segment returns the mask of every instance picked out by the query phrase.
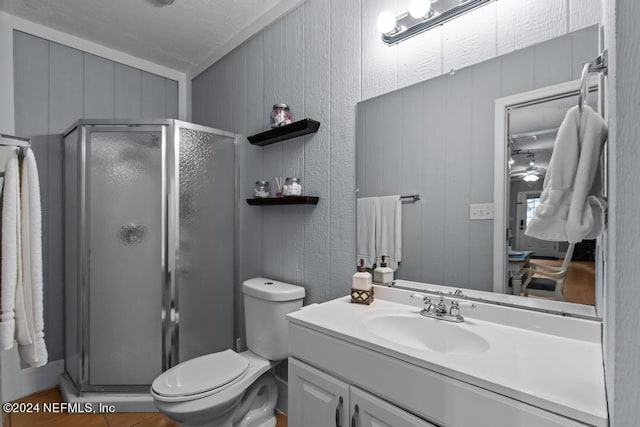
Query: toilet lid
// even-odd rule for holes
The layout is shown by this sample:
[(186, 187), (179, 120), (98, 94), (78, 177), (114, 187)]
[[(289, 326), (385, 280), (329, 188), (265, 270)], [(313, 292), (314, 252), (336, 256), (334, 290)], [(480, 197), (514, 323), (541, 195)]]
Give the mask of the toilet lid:
[(238, 379), (246, 373), (249, 364), (247, 360), (231, 350), (221, 352), (203, 356), (181, 363), (165, 372), (155, 379), (152, 385), (153, 391), (159, 395), (170, 397), (175, 397), (201, 394), (230, 384)]

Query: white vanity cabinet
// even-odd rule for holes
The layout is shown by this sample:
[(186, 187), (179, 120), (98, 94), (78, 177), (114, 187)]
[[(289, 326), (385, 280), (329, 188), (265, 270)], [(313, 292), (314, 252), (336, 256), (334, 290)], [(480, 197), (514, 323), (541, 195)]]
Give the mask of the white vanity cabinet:
[(353, 427), (390, 426), (394, 427), (417, 426), (469, 427), (581, 427), (600, 424), (580, 422), (505, 395), (453, 378), (450, 372), (442, 373), (437, 366), (427, 369), (369, 347), (364, 341), (332, 336), (327, 333), (298, 324), (292, 321), (289, 328), (290, 345), (288, 399), (289, 423), (291, 427), (321, 427), (334, 426), (351, 427), (356, 403), (358, 410)]
[(289, 407), (288, 422), (291, 427), (325, 427), (330, 426), (343, 427), (435, 427), (435, 426), (395, 406), (295, 359), (289, 358)]

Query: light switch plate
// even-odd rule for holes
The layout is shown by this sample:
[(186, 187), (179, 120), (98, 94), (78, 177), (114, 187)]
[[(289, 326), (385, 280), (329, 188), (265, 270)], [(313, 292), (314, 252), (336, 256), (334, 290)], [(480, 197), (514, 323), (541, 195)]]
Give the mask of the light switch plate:
[(490, 220), (494, 219), (494, 203), (484, 203), (482, 204), (470, 204), (470, 220)]

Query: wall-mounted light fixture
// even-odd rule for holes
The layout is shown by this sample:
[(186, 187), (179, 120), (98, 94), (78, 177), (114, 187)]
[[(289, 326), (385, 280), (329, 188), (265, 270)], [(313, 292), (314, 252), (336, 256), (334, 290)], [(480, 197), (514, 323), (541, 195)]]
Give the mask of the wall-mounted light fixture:
[(408, 38), (423, 32), (494, 0), (411, 0), (408, 11), (396, 17), (391, 11), (384, 11), (378, 16), (377, 23), (377, 28), (382, 34), (382, 38), (384, 42), (390, 45), (398, 43)]

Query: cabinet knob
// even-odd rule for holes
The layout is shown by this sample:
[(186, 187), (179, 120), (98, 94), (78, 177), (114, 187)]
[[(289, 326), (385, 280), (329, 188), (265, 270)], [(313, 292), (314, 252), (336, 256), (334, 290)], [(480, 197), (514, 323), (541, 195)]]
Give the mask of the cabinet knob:
[(342, 427), (342, 415), (343, 399), (340, 395), (338, 404), (336, 408), (335, 415), (335, 426), (338, 427)]
[(351, 427), (357, 427), (357, 422), (359, 411), (359, 406), (356, 404), (354, 408), (354, 412), (351, 418)]

